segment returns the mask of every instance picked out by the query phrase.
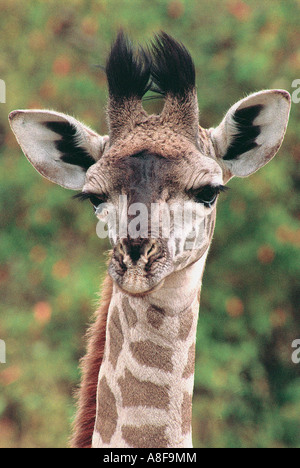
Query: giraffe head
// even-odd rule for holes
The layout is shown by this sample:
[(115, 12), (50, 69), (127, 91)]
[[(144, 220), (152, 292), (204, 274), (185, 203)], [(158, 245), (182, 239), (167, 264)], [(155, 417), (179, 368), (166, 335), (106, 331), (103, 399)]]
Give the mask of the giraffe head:
[[(79, 196), (92, 202), (97, 216), (108, 223), (113, 250), (109, 271), (117, 285), (131, 295), (146, 294), (162, 285), (165, 278), (175, 271), (186, 267), (202, 257), (209, 247), (214, 229), (217, 197), (232, 176), (246, 177), (270, 161), (277, 152), (283, 140), (288, 120), (291, 100), (289, 93), (283, 90), (266, 90), (248, 96), (231, 107), (218, 127), (206, 130), (199, 126), (194, 64), (187, 49), (165, 33), (158, 35), (149, 48), (135, 50), (121, 32), (112, 48), (106, 64), (109, 92), (107, 111), (109, 135), (102, 137), (72, 117), (52, 111), (18, 110), (10, 114), (10, 124), (26, 157), (43, 176), (64, 187), (81, 191)], [(160, 114), (148, 115), (142, 105), (142, 98), (150, 88), (164, 96), (164, 105)]]

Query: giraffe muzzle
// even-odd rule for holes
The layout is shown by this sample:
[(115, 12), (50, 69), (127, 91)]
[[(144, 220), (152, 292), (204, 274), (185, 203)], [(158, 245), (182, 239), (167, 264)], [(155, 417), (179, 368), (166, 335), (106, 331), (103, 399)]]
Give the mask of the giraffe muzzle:
[(160, 239), (149, 239), (139, 238), (135, 239), (129, 238), (123, 238), (114, 247), (111, 262), (109, 268), (109, 272), (112, 277), (120, 288), (131, 294), (136, 294), (145, 293), (152, 290), (158, 286), (167, 275), (173, 271), (173, 269), (166, 243)]

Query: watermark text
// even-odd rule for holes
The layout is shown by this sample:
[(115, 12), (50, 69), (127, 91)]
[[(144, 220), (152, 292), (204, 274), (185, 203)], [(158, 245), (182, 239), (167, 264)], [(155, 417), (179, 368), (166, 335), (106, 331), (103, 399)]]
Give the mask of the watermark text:
[(295, 364), (299, 364), (300, 362), (300, 339), (295, 339), (292, 344), (292, 348), (296, 348), (294, 352), (292, 354), (292, 362)]
[(6, 346), (4, 340), (1, 340), (0, 338), (0, 364), (5, 364), (6, 362)]
[(292, 94), (292, 102), (296, 104), (300, 103), (300, 79), (295, 79), (292, 83), (292, 88), (296, 88), (296, 89)]
[(115, 206), (109, 203), (100, 204), (96, 209), (96, 215), (99, 220), (96, 231), (99, 238), (104, 238), (108, 237), (115, 242), (118, 239), (129, 237), (133, 239), (140, 238), (150, 238), (154, 239), (160, 237), (167, 239), (173, 238), (180, 240), (185, 239), (185, 249), (190, 250), (201, 246), (205, 235), (205, 222), (208, 212), (204, 205), (188, 202), (168, 204), (169, 203), (151, 203), (151, 207), (141, 203), (127, 204), (127, 196), (119, 196), (119, 205)]
[(0, 103), (6, 103), (6, 85), (4, 80), (0, 79)]

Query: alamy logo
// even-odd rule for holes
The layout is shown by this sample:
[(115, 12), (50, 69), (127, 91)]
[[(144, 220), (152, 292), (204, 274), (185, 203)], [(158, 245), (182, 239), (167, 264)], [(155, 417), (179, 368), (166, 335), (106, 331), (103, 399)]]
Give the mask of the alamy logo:
[(1, 80), (0, 78), (0, 103), (6, 103), (6, 86), (4, 80)]
[(0, 340), (0, 362), (1, 364), (5, 364), (6, 362), (6, 346), (4, 340)]
[(292, 93), (292, 102), (296, 104), (300, 103), (300, 79), (295, 79), (292, 83), (292, 87), (297, 89)]
[(295, 364), (299, 364), (300, 362), (300, 339), (293, 340), (292, 347), (297, 349), (292, 353), (292, 362)]
[(125, 238), (129, 235), (132, 239), (141, 238), (150, 238), (154, 239), (160, 237), (167, 239), (173, 238), (179, 240), (185, 238), (184, 250), (190, 250), (198, 248), (203, 244), (203, 238), (205, 238), (205, 232), (206, 209), (203, 204), (196, 204), (189, 201), (182, 203), (177, 202), (169, 206), (167, 203), (151, 203), (150, 208), (142, 203), (135, 203), (128, 205), (127, 195), (120, 195), (118, 207), (108, 203), (101, 203), (95, 208), (95, 213), (99, 220), (96, 231), (99, 238), (104, 238), (109, 237), (115, 243), (117, 239)]

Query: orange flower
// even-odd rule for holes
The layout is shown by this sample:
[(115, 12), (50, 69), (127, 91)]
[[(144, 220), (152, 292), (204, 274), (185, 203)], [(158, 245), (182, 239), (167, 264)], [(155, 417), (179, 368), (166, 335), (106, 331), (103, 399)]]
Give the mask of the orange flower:
[(70, 272), (70, 266), (68, 262), (63, 260), (60, 260), (53, 265), (52, 272), (53, 276), (57, 278), (62, 279), (68, 276)]
[(283, 326), (286, 322), (287, 318), (287, 315), (284, 309), (278, 308), (271, 313), (270, 318), (271, 323), (274, 329), (275, 328), (279, 328)]
[(82, 26), (82, 31), (87, 35), (93, 36), (97, 33), (98, 27), (98, 23), (95, 17), (87, 17), (82, 20), (81, 28)]
[(52, 309), (50, 304), (47, 302), (42, 301), (35, 304), (34, 309), (34, 316), (36, 321), (42, 324), (45, 324), (49, 322), (51, 318), (52, 313)]
[(6, 386), (11, 384), (18, 380), (20, 378), (21, 374), (21, 370), (19, 366), (15, 365), (9, 367), (4, 369), (0, 374), (0, 380), (1, 384)]
[(259, 260), (262, 264), (267, 264), (272, 263), (275, 257), (275, 253), (271, 246), (265, 245), (263, 245), (258, 249), (257, 256)]
[(168, 14), (168, 16), (174, 19), (178, 19), (179, 18), (183, 15), (184, 11), (184, 6), (182, 2), (178, 0), (172, 0), (168, 5), (168, 10), (167, 8)]
[(41, 50), (45, 50), (45, 49), (47, 46), (47, 42), (45, 36), (43, 32), (38, 30), (33, 30), (29, 35), (28, 41), (29, 39), (29, 45), (30, 49), (37, 51)]
[(10, 276), (8, 266), (4, 265), (5, 266), (1, 266), (0, 271), (0, 283), (4, 283), (7, 282), (10, 278)]
[(42, 98), (47, 99), (54, 98), (56, 94), (56, 88), (54, 84), (47, 80), (42, 84), (39, 93)]
[(226, 302), (226, 310), (229, 316), (233, 318), (236, 318), (241, 316), (242, 314), (243, 316), (244, 309), (244, 305), (242, 301), (237, 297), (230, 297)]
[(31, 249), (30, 253), (30, 257), (34, 262), (38, 263), (42, 263), (46, 258), (47, 254), (46, 250), (43, 246), (37, 245), (36, 245)]
[(251, 13), (251, 8), (244, 2), (240, 0), (230, 0), (228, 3), (228, 10), (237, 20), (242, 21), (246, 21), (249, 17)]
[(300, 246), (300, 229), (294, 230), (293, 230), (287, 226), (283, 225), (277, 229), (276, 234), (277, 238), (282, 242), (284, 243), (288, 243), (292, 244), (296, 246)]
[(53, 71), (56, 75), (65, 76), (69, 74), (71, 69), (71, 64), (69, 58), (66, 56), (62, 55), (58, 57), (57, 57), (53, 64)]

